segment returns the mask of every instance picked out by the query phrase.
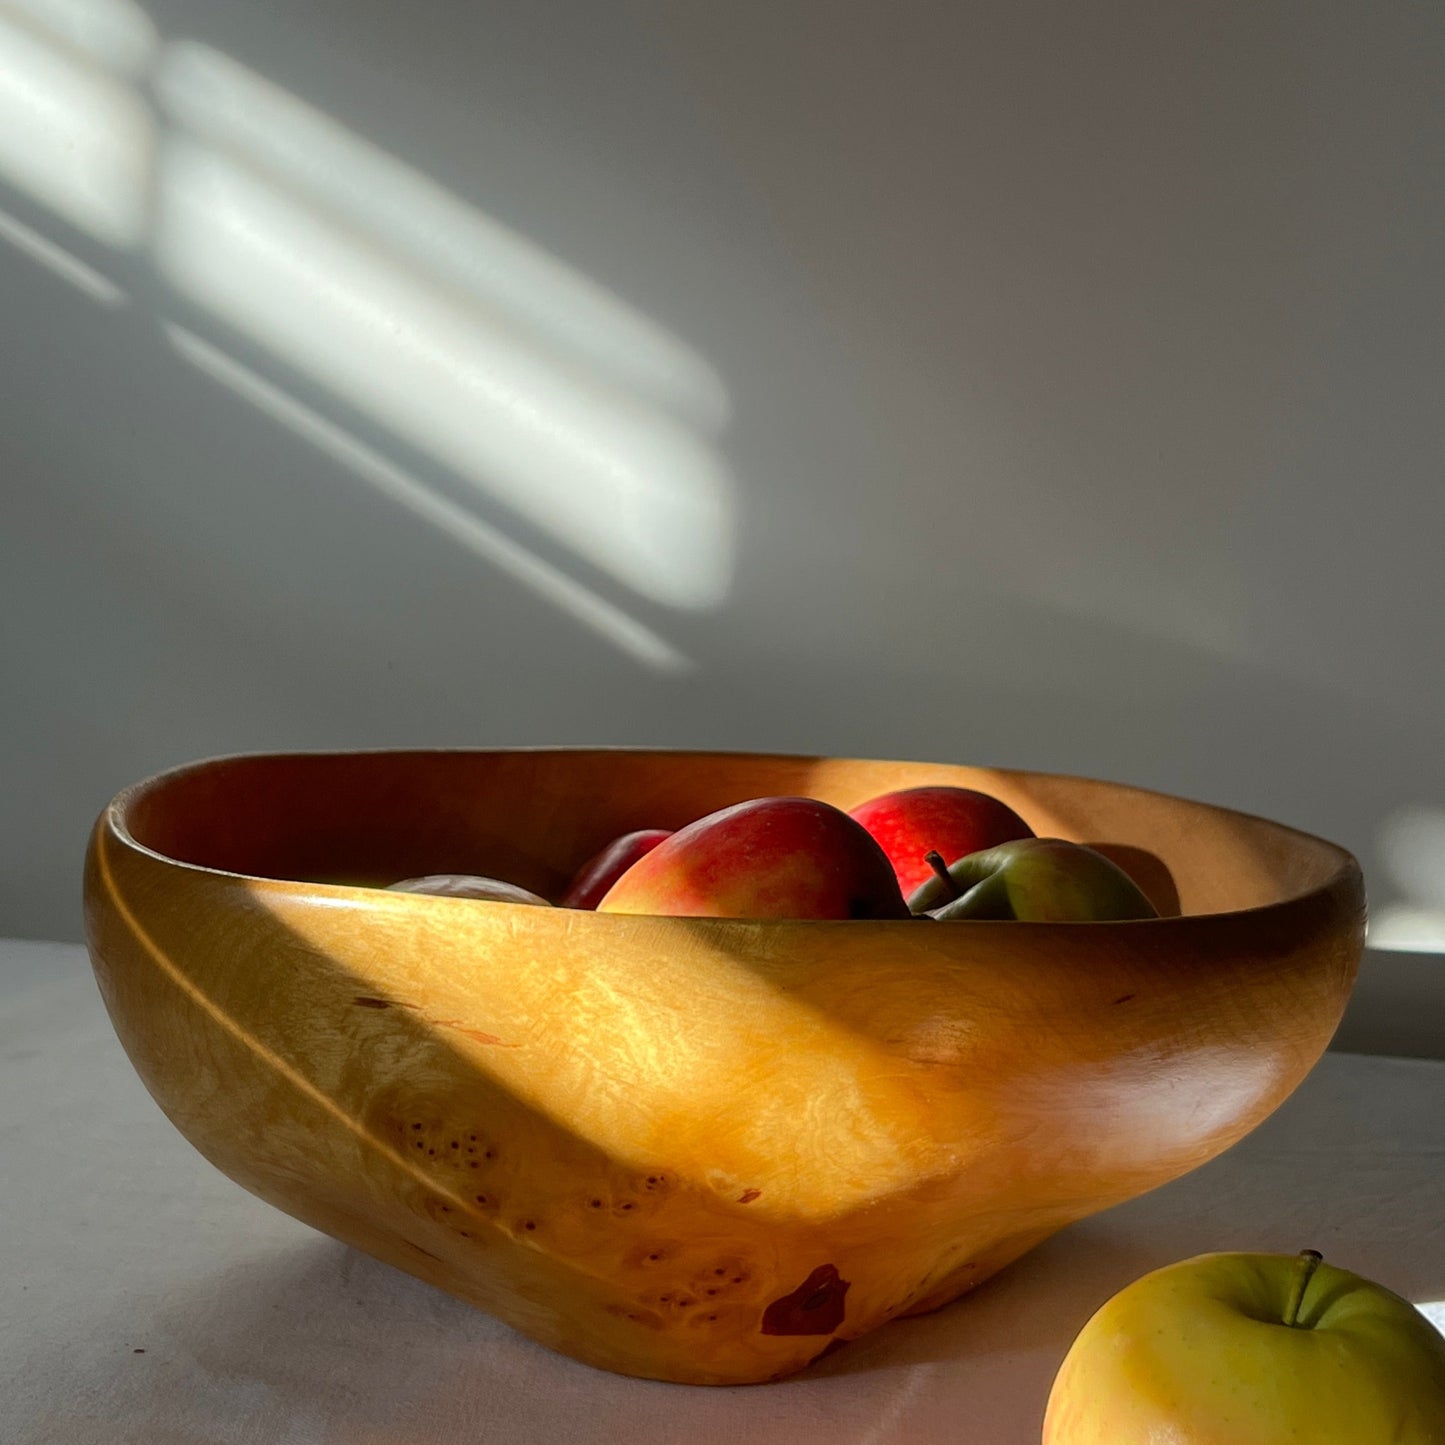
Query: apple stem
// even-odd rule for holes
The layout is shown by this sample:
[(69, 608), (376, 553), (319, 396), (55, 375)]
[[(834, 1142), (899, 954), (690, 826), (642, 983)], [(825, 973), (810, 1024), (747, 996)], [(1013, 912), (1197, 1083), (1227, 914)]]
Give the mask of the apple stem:
[(1309, 1282), (1323, 1258), (1320, 1252), (1312, 1249), (1300, 1251), (1299, 1264), (1283, 1322), (1290, 1327), (1297, 1327), (1299, 1313)]
[(962, 891), (949, 872), (947, 864), (941, 854), (935, 850), (929, 850), (924, 856), (924, 860), (929, 864), (933, 871), (945, 884), (949, 890), (948, 896), (950, 900), (956, 899), (962, 896)]

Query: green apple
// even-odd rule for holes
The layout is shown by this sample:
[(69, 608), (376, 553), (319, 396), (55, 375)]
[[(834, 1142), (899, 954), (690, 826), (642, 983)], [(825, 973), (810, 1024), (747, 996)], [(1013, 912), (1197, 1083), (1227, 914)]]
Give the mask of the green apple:
[(1016, 919), (1026, 921), (1121, 921), (1158, 917), (1157, 910), (1130, 876), (1104, 855), (1087, 846), (1058, 839), (1029, 837), (1014, 840), (967, 855), (946, 866), (937, 853), (927, 855), (935, 875), (909, 895), (909, 910), (945, 921), (959, 919)]
[(1445, 1340), (1413, 1305), (1382, 1286), (1323, 1262), (1313, 1250), (1295, 1256), (1247, 1253), (1206, 1254), (1154, 1271), (1121, 1290), (1090, 1319), (1071, 1346), (1053, 1384), (1044, 1420), (1043, 1445), (1445, 1445)]

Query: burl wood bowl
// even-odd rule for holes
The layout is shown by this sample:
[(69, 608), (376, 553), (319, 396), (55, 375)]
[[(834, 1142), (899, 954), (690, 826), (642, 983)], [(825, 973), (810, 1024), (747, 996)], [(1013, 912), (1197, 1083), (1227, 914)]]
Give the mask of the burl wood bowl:
[[(1186, 1173), (1240, 1139), (1283, 1101), (1319, 1059), (1340, 1019), (1362, 951), (1363, 889), (1356, 862), (1339, 847), (1262, 819), (1102, 781), (917, 763), (607, 750), (503, 750), (250, 756), (199, 762), (123, 791), (98, 820), (86, 861), (86, 927), (96, 974), (119, 1039), (160, 1107), (202, 1154), (243, 1187), (307, 1223), (476, 1305), (544, 1344), (596, 1367), (676, 1381), (727, 1384), (780, 1378), (888, 1320), (949, 1303), (1065, 1225)], [(984, 788), (1010, 804), (1040, 833), (1107, 846), (1172, 917), (1125, 923), (743, 921), (616, 915), (380, 891), (375, 885), (431, 872), (489, 873), (555, 898), (581, 860), (620, 832), (674, 826), (750, 796), (806, 794), (849, 808), (878, 793), (927, 781)]]

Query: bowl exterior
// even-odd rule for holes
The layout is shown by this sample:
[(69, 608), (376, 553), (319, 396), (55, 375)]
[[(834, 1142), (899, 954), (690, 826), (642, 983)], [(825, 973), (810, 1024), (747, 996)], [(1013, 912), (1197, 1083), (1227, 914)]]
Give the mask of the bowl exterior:
[(545, 1344), (601, 1368), (670, 1380), (729, 1385), (782, 1377), (883, 1322), (954, 1299), (1062, 1226), (1186, 1173), (1240, 1139), (1288, 1096), (1322, 1054), (1344, 1010), (1362, 947), (1363, 890), (1349, 861), (1320, 885), (1260, 908), (1126, 924), (765, 923), (592, 914), (251, 876), (181, 863), (135, 841), (125, 797), (99, 819), (85, 864), (86, 932), (98, 982), (120, 1040), (152, 1095), (186, 1137), (229, 1177), (288, 1213), (477, 1305)]

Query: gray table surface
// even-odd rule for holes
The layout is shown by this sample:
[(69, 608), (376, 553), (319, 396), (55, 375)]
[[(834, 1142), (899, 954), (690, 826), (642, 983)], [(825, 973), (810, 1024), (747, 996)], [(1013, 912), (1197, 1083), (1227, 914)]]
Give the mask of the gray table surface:
[(112, 1034), (82, 949), (70, 945), (0, 942), (0, 1437), (6, 1445), (425, 1445), (635, 1442), (867, 1445), (971, 1441), (986, 1445), (1033, 1445), (1052, 1376), (1077, 1329), (1105, 1298), (1147, 1269), (1209, 1249), (1321, 1250), (1333, 1261), (1387, 1284), (1445, 1322), (1445, 1063), (1330, 1054), (1276, 1116), (1234, 1149), (1189, 1177), (1065, 1231), (964, 1301), (926, 1318), (892, 1324), (791, 1382), (743, 1389), (701, 1389), (614, 1378), (547, 1352), (473, 1309), (296, 1223), (233, 1185), (191, 1149), (147, 1096)]

